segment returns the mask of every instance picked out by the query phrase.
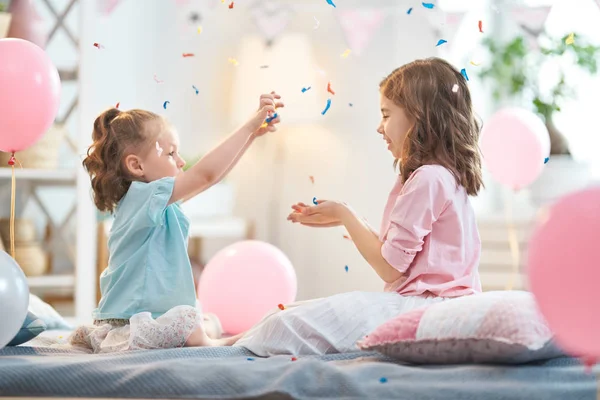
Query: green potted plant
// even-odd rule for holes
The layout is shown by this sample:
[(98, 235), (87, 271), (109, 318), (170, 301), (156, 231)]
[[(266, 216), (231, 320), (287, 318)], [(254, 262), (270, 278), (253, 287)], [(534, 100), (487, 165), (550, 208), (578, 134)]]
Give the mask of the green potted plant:
[[(576, 34), (567, 35), (560, 39), (552, 39), (542, 33), (539, 38), (540, 48), (530, 48), (526, 39), (521, 35), (505, 43), (501, 43), (488, 36), (483, 42), (492, 57), (479, 74), (483, 81), (491, 85), (493, 98), (499, 106), (507, 104), (528, 107), (539, 115), (546, 124), (551, 142), (550, 160), (539, 179), (530, 186), (531, 200), (539, 206), (554, 200), (564, 194), (587, 185), (590, 179), (589, 165), (573, 160), (567, 139), (554, 125), (554, 116), (561, 111), (561, 106), (567, 100), (576, 98), (576, 94), (568, 83), (567, 64), (570, 71), (574, 67), (590, 74), (596, 74), (598, 70), (598, 60), (600, 56), (600, 48), (586, 42)], [(561, 65), (557, 74), (552, 78), (545, 79), (543, 89), (539, 77), (543, 64), (557, 59), (561, 58)]]
[[(566, 80), (567, 73), (563, 67), (553, 82), (549, 91), (543, 91), (540, 85), (539, 74), (544, 63), (558, 57), (572, 61), (573, 65), (590, 74), (595, 74), (598, 70), (598, 59), (600, 55), (600, 48), (587, 43), (575, 33), (564, 37), (559, 40), (542, 35), (540, 42), (547, 43), (538, 49), (528, 48), (526, 39), (521, 35), (506, 43), (500, 43), (490, 37), (484, 39), (483, 43), (491, 55), (491, 61), (478, 73), (482, 80), (491, 83), (494, 100), (500, 103), (510, 100), (528, 101), (545, 122), (549, 132), (551, 143), (551, 155), (570, 155), (568, 143), (563, 134), (554, 126), (553, 116), (561, 110), (561, 105), (566, 100), (575, 98), (575, 94), (571, 89)], [(569, 36), (573, 39), (572, 43), (568, 40)], [(524, 100), (524, 96), (528, 96), (528, 100)]]
[(7, 4), (4, 2), (0, 1), (0, 39), (4, 38), (7, 36), (8, 32), (10, 26), (11, 16), (6, 10), (7, 10)]

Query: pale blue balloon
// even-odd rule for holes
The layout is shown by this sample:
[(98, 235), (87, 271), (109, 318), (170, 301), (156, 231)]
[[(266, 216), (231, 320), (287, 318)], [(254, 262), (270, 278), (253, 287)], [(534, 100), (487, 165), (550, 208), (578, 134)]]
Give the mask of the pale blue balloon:
[(4, 251), (0, 251), (0, 349), (4, 348), (16, 335), (24, 322), (27, 314), (29, 301), (29, 289), (26, 277), (20, 267), (12, 257)]

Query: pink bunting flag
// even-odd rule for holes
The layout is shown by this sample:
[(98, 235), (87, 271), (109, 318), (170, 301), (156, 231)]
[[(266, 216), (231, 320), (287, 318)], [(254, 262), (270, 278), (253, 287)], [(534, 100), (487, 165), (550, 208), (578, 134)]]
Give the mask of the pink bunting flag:
[(535, 7), (526, 7), (516, 6), (511, 9), (511, 15), (513, 18), (522, 29), (531, 36), (537, 38), (544, 28), (544, 25), (551, 10), (551, 6)]
[(382, 10), (374, 9), (355, 9), (353, 10), (340, 10), (338, 17), (348, 45), (351, 50), (353, 55), (361, 55), (362, 52), (370, 42), (374, 34), (381, 25), (384, 19), (385, 15)]
[(97, 8), (100, 14), (104, 16), (106, 16), (110, 15), (119, 4), (122, 0), (96, 0)]
[(262, 36), (268, 41), (273, 40), (283, 32), (287, 26), (292, 16), (292, 9), (287, 5), (279, 1), (271, 0), (258, 0), (251, 4), (250, 9), (251, 14)]

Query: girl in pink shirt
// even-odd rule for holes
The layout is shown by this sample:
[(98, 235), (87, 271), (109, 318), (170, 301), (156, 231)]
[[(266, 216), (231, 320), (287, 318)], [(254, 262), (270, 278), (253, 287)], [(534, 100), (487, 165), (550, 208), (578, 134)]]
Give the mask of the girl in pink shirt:
[(467, 82), (460, 72), (444, 60), (432, 58), (412, 62), (393, 71), (380, 85), (381, 121), (377, 131), (388, 144), (399, 173), (384, 210), (382, 228), (378, 234), (344, 202), (320, 200), (317, 205), (295, 204), (288, 220), (310, 227), (345, 226), (360, 253), (385, 283), (385, 291), (381, 293), (356, 292), (341, 294), (322, 299), (288, 305), (285, 310), (274, 310), (236, 343), (262, 356), (281, 354), (321, 354), (357, 350), (355, 343), (385, 321), (411, 309), (446, 299), (481, 292), (478, 270), (480, 243), (474, 212), (467, 196), (477, 194), (482, 186), (481, 161), (478, 145), (480, 128), (474, 116)]

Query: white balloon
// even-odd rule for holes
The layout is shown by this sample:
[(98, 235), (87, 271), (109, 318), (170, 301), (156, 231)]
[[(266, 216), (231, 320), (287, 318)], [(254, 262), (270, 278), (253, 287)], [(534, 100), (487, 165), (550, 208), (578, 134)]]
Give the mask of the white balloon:
[(15, 336), (20, 329), (27, 315), (29, 300), (29, 289), (26, 278), (20, 267), (12, 257), (4, 251), (0, 251), (0, 349), (4, 348)]

